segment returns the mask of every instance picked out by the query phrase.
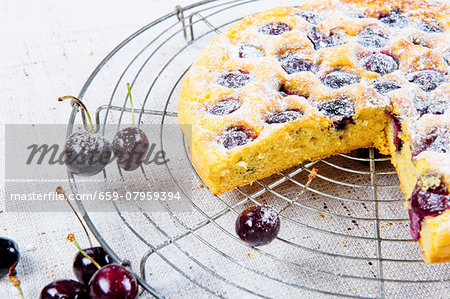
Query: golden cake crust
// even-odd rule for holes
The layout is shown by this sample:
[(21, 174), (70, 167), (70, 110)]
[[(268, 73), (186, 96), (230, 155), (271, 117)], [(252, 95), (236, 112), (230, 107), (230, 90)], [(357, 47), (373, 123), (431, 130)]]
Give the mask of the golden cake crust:
[[(402, 189), (406, 196), (410, 196), (419, 177), (431, 172), (439, 176), (445, 186), (450, 186), (450, 175), (448, 143), (444, 153), (426, 149), (418, 154), (411, 149), (424, 143), (424, 136), (431, 134), (449, 141), (448, 124), (450, 108), (439, 114), (425, 112), (425, 116), (417, 108), (417, 101), (426, 103), (439, 101), (446, 108), (449, 104), (450, 84), (448, 80), (450, 52), (450, 7), (444, 4), (430, 1), (314, 1), (298, 7), (280, 7), (247, 17), (236, 23), (215, 39), (202, 52), (185, 77), (179, 94), (178, 114), (179, 124), (191, 124), (192, 135), (188, 138), (194, 166), (199, 175), (214, 194), (219, 194), (260, 179), (308, 160), (313, 160), (363, 147), (376, 146), (382, 153), (391, 154), (393, 163), (399, 173)], [(424, 221), (422, 234), (434, 235), (429, 230), (442, 232), (437, 236), (422, 239), (424, 249), (427, 262), (445, 261), (450, 260), (449, 244), (450, 240), (448, 212)], [(351, 118), (342, 130), (339, 121), (347, 118), (327, 115), (321, 106), (338, 98), (352, 107)], [(430, 91), (416, 82), (413, 75), (423, 71), (432, 71), (443, 75), (444, 80)], [(327, 86), (323, 79), (335, 71), (348, 73), (359, 80), (338, 88)], [(316, 70), (288, 72), (282, 65), (283, 59), (293, 57), (317, 66)], [(397, 66), (371, 69), (364, 64), (370, 55), (390, 55)], [(224, 136), (231, 130), (242, 131), (241, 136), (247, 136), (251, 142), (229, 148), (224, 147)], [(378, 30), (384, 44), (380, 46), (367, 45), (359, 40), (363, 30)], [(302, 116), (283, 123), (268, 123), (268, 119), (275, 114), (288, 111), (296, 111)], [(240, 107), (228, 113), (218, 115), (210, 111), (218, 102), (230, 100)], [(407, 16), (407, 26), (400, 28), (379, 19), (397, 13)], [(392, 116), (400, 122), (402, 149), (397, 151), (393, 140)], [(275, 35), (265, 33), (261, 28), (268, 24), (284, 23), (290, 29)], [(385, 93), (375, 89), (375, 82), (386, 81), (395, 83), (399, 88)], [(221, 82), (231, 73), (246, 80), (243, 87)], [(314, 12), (319, 20), (315, 22), (300, 15), (305, 12)], [(322, 40), (316, 44), (311, 37), (313, 29)], [(250, 57), (245, 57), (243, 47), (250, 47)], [(327, 44), (329, 40), (338, 40), (333, 44)], [(431, 133), (435, 127), (440, 133)], [(437, 241), (441, 245), (433, 247)]]

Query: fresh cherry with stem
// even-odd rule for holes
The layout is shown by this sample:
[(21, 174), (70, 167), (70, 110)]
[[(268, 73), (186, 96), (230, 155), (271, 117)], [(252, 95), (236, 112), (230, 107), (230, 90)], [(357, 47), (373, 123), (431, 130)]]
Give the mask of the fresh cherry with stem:
[(58, 98), (58, 101), (63, 101), (66, 99), (71, 99), (80, 105), (87, 115), (91, 128), (91, 132), (81, 131), (73, 133), (66, 141), (64, 151), (64, 160), (67, 167), (72, 173), (82, 176), (92, 176), (102, 171), (109, 162), (112, 155), (110, 143), (102, 136), (93, 133), (94, 129), (90, 115), (86, 107), (80, 100), (70, 95)]
[(117, 163), (123, 170), (132, 171), (138, 168), (144, 160), (149, 148), (149, 142), (145, 133), (139, 128), (135, 126), (134, 117), (134, 111), (132, 98), (130, 84), (127, 82), (128, 96), (129, 94), (132, 116), (132, 127), (128, 127), (117, 132), (112, 142), (112, 146), (114, 154), (117, 158)]
[(124, 266), (116, 264), (109, 264), (102, 267), (83, 250), (81, 248), (76, 241), (73, 234), (69, 234), (67, 239), (75, 245), (83, 256), (90, 260), (99, 270), (94, 275), (89, 282), (89, 294), (92, 299), (114, 299), (118, 298), (125, 299), (134, 299), (138, 297), (138, 284), (136, 278)]
[(258, 246), (265, 245), (273, 241), (279, 233), (280, 227), (280, 221), (279, 214), (284, 211), (294, 203), (306, 189), (317, 174), (317, 169), (313, 168), (308, 177), (308, 181), (298, 195), (282, 209), (278, 212), (273, 208), (266, 205), (250, 207), (241, 213), (236, 220), (235, 228), (236, 232), (240, 239), (252, 246)]

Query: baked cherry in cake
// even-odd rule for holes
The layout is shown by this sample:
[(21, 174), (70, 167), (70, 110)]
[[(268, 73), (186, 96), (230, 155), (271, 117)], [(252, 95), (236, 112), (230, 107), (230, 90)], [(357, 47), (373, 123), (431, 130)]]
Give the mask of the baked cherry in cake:
[(414, 190), (410, 199), (411, 208), (416, 215), (420, 217), (436, 216), (442, 213), (449, 208), (449, 193), (446, 187), (441, 185), (435, 188), (425, 189), (417, 184)]
[(423, 217), (418, 216), (412, 209), (409, 209), (408, 211), (410, 222), (410, 233), (413, 239), (413, 241), (418, 241), (420, 238), (420, 233), (422, 225)]
[(212, 105), (207, 109), (208, 113), (212, 114), (213, 115), (221, 116), (230, 114), (237, 110), (241, 107), (241, 103), (239, 100), (232, 98), (229, 98), (222, 100)]
[(398, 10), (394, 10), (389, 13), (383, 13), (385, 12), (380, 13), (378, 19), (382, 22), (392, 27), (396, 27), (403, 28), (407, 25), (408, 21), (406, 17), (403, 13)]
[(378, 80), (380, 81), (376, 81), (372, 86), (376, 91), (382, 94), (386, 94), (387, 93), (395, 90), (402, 87), (400, 85), (392, 81)]
[(244, 145), (254, 139), (247, 131), (244, 127), (235, 127), (229, 129), (223, 133), (222, 138), (222, 142), (223, 146), (227, 149), (230, 149), (235, 147)]
[(368, 26), (364, 28), (358, 33), (357, 38), (358, 43), (365, 47), (369, 47), (380, 48), (385, 46), (388, 40), (388, 38), (384, 32), (379, 27), (375, 26)]
[(217, 83), (225, 87), (234, 89), (243, 87), (248, 84), (251, 80), (252, 78), (249, 72), (239, 70), (237, 71), (233, 71), (223, 74), (217, 79)]
[(298, 58), (293, 55), (289, 55), (285, 57), (280, 59), (281, 67), (289, 74), (291, 74), (304, 71), (310, 71), (314, 73), (318, 71), (319, 67), (315, 64), (309, 61)]
[(265, 120), (266, 123), (269, 124), (284, 123), (295, 120), (303, 115), (303, 113), (299, 111), (295, 110), (285, 110), (287, 111), (276, 112), (272, 114), (269, 115)]
[(291, 29), (287, 24), (286, 24), (282, 22), (278, 22), (274, 23), (270, 23), (263, 26), (259, 29), (259, 32), (268, 35), (279, 35), (292, 30)]
[(360, 80), (358, 76), (354, 74), (342, 71), (336, 70), (326, 75), (322, 80), (323, 83), (327, 86), (335, 89), (343, 87), (351, 84), (358, 83)]
[(334, 125), (336, 129), (345, 129), (346, 125), (352, 122), (355, 114), (355, 106), (354, 102), (349, 99), (345, 98), (339, 98), (320, 103), (317, 107), (318, 111), (320, 112), (332, 120)]
[(345, 42), (343, 37), (342, 36), (335, 33), (331, 33), (329, 36), (325, 36), (321, 33), (318, 31), (317, 27), (313, 27), (308, 34), (309, 41), (310, 40), (313, 44), (315, 49), (317, 50), (321, 48), (324, 48), (331, 47), (343, 44)]
[(298, 15), (308, 22), (314, 25), (318, 25), (321, 19), (320, 15), (312, 11), (303, 11), (298, 14)]
[(432, 70), (422, 70), (424, 71), (419, 71), (413, 72), (407, 75), (407, 79), (411, 82), (416, 84), (423, 90), (427, 92), (431, 91), (435, 89), (444, 82), (446, 78), (444, 74), (440, 72)]
[(390, 73), (398, 69), (398, 64), (392, 56), (379, 52), (381, 53), (375, 53), (367, 56), (362, 59), (361, 62), (362, 65), (366, 70), (377, 73), (381, 75), (385, 75)]

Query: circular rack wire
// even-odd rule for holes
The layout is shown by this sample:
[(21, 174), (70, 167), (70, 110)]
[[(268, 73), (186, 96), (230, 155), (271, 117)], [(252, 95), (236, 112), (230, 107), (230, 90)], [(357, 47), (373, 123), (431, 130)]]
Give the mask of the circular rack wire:
[[(77, 202), (79, 211), (97, 240), (117, 262), (131, 266), (142, 287), (154, 297), (163, 297), (168, 291), (167, 286), (156, 283), (149, 274), (159, 275), (153, 267), (158, 261), (168, 266), (170, 275), (182, 278), (179, 287), (189, 285), (193, 293), (206, 296), (233, 297), (240, 294), (260, 297), (299, 296), (313, 297), (333, 295), (337, 296), (374, 298), (419, 296), (428, 292), (448, 292), (449, 270), (445, 264), (426, 265), (423, 261), (417, 244), (410, 239), (407, 212), (403, 207), (404, 197), (398, 187), (398, 179), (387, 157), (377, 157), (373, 147), (366, 152), (367, 157), (350, 153), (300, 165), (222, 195), (215, 196), (202, 186), (190, 161), (189, 152), (180, 133), (179, 137), (184, 147), (177, 148), (179, 158), (187, 164), (186, 170), (193, 175), (187, 180), (199, 185), (193, 192), (187, 190), (182, 178), (171, 167), (165, 166), (165, 178), (186, 197), (189, 213), (179, 211), (164, 203), (158, 203), (162, 213), (152, 213), (135, 202), (131, 203), (142, 218), (138, 225), (119, 203), (111, 202), (115, 216), (96, 221), (98, 214), (89, 212), (82, 201)], [(96, 92), (103, 95), (107, 89), (112, 91), (109, 103), (97, 107), (95, 131), (107, 135), (107, 124), (114, 124), (117, 131), (130, 114), (127, 95), (121, 92), (126, 81), (131, 83), (134, 101), (143, 97), (142, 107), (135, 107), (140, 124), (150, 122), (161, 125), (158, 134), (163, 149), (168, 136), (162, 125), (176, 125), (176, 105), (178, 88), (191, 62), (202, 48), (226, 27), (245, 16), (274, 6), (272, 1), (256, 0), (209, 0), (182, 7), (152, 22), (130, 36), (109, 53), (93, 72), (80, 91), (79, 98), (89, 99)], [(282, 228), (277, 240), (264, 247), (249, 247), (234, 234), (234, 220), (245, 207), (270, 203), (279, 210), (287, 204), (293, 205), (281, 213)], [(155, 190), (153, 167), (142, 167), (131, 174), (125, 174), (117, 167), (117, 183), (123, 192), (130, 191), (137, 176), (141, 179), (148, 190)], [(139, 260), (128, 260), (122, 247), (112, 241), (109, 221), (113, 221), (133, 236), (125, 241), (141, 248)], [(314, 167), (320, 172), (298, 201), (292, 201), (305, 184), (308, 175)], [(68, 126), (67, 137), (74, 131), (79, 107), (74, 103)], [(73, 194), (79, 193), (82, 186), (80, 178), (68, 173)], [(114, 175), (111, 164), (103, 172), (104, 185), (111, 189), (111, 180)], [(88, 128), (84, 111), (80, 110), (84, 126)], [(159, 237), (154, 239), (146, 228), (157, 233)], [(175, 226), (180, 230), (173, 232), (167, 225)], [(294, 1), (279, 1), (291, 5)]]

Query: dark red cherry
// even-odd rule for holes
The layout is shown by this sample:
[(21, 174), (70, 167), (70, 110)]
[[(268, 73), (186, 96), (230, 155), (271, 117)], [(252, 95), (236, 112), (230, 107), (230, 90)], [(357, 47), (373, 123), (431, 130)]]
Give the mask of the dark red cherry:
[(237, 235), (245, 242), (252, 246), (256, 246), (265, 245), (271, 242), (278, 235), (280, 228), (280, 219), (277, 211), (271, 207), (267, 206), (258, 206), (256, 207), (252, 207), (244, 211), (238, 216), (235, 226)]
[(376, 91), (382, 94), (385, 94), (394, 90), (395, 90), (402, 87), (396, 83), (391, 81), (380, 80), (376, 82), (371, 86), (376, 90)]
[(296, 72), (310, 71), (314, 73), (318, 71), (319, 67), (315, 64), (309, 61), (298, 58), (293, 55), (288, 55), (285, 57), (281, 58), (280, 63), (281, 61), (281, 67), (289, 74), (298, 73)]
[(357, 75), (350, 73), (336, 70), (328, 74), (322, 79), (322, 83), (330, 87), (335, 89), (343, 87), (352, 84), (359, 83), (360, 81), (359, 77)]
[(450, 200), (447, 188), (442, 185), (434, 189), (429, 189), (425, 191), (417, 184), (414, 189), (411, 198), (410, 197), (411, 208), (419, 217), (436, 216), (442, 213), (449, 208), (449, 202)]
[(12, 266), (20, 261), (20, 254), (17, 243), (11, 239), (0, 237), (0, 278), (7, 274)]
[(391, 124), (393, 128), (393, 143), (395, 147), (397, 152), (400, 152), (403, 146), (403, 141), (400, 137), (401, 129), (401, 122), (399, 118), (395, 116), (392, 116), (391, 120)]
[(361, 62), (364, 68), (368, 71), (379, 73), (381, 75), (385, 75), (394, 71), (398, 69), (398, 64), (392, 56), (382, 53), (375, 53), (370, 55), (363, 58)]
[(73, 280), (66, 279), (62, 280), (57, 280), (51, 283), (44, 287), (40, 294), (39, 299), (90, 299), (90, 298), (87, 286), (84, 285), (79, 282)]
[(420, 29), (422, 30), (429, 33), (438, 33), (443, 32), (443, 28), (441, 27), (439, 23), (435, 22), (430, 23), (424, 22), (422, 24), (421, 22)]
[(241, 107), (241, 102), (238, 100), (232, 98), (229, 98), (222, 100), (210, 106), (207, 110), (209, 114), (221, 116), (230, 114), (237, 110)]
[(406, 16), (397, 10), (395, 10), (389, 13), (380, 13), (378, 19), (382, 22), (392, 27), (397, 27), (402, 28), (406, 26), (408, 22)]
[(118, 166), (127, 171), (132, 171), (136, 169), (141, 165), (145, 158), (147, 154), (149, 147), (149, 143), (148, 139), (146, 135), (140, 128), (134, 127), (128, 127), (117, 132), (113, 140), (112, 145), (113, 150), (114, 154), (117, 158)]
[(308, 38), (313, 44), (315, 49), (317, 50), (321, 48), (331, 47), (343, 44), (345, 41), (342, 37), (337, 34), (333, 33), (330, 34), (330, 36), (326, 37), (321, 33), (318, 31), (317, 27), (313, 27), (308, 34)]
[(114, 264), (110, 264), (103, 267), (96, 272), (89, 283), (89, 293), (92, 298), (93, 299), (132, 299), (138, 298), (138, 284), (136, 278), (123, 266)]
[(244, 145), (250, 142), (254, 139), (251, 134), (247, 133), (244, 127), (234, 127), (229, 129), (223, 133), (221, 138), (222, 142), (222, 144), (226, 149), (230, 149), (235, 147)]
[(423, 218), (418, 216), (412, 209), (410, 209), (408, 210), (410, 221), (410, 232), (412, 237), (414, 241), (418, 241), (420, 238), (420, 234), (421, 226)]
[(84, 131), (80, 131), (72, 134), (66, 141), (64, 151), (65, 163), (68, 169), (73, 173), (82, 176), (92, 176), (102, 171), (109, 162), (112, 155), (111, 146), (109, 142), (104, 137)]
[(416, 109), (420, 117), (426, 114), (430, 114), (439, 115), (444, 114), (448, 106), (448, 104), (439, 101), (433, 100), (426, 100), (418, 98), (415, 98), (413, 102)]
[[(75, 275), (78, 280), (86, 285), (88, 285), (91, 278), (97, 272), (98, 268), (87, 258), (80, 253), (82, 252), (78, 252), (75, 257), (73, 264), (73, 271)], [(102, 247), (94, 247), (85, 249), (84, 250), (88, 255), (102, 267), (113, 262), (112, 258), (110, 257)]]
[(270, 23), (263, 26), (259, 29), (259, 32), (268, 35), (280, 35), (284, 33), (292, 30), (290, 26), (284, 23), (280, 22), (275, 22), (277, 23)]
[(320, 112), (333, 121), (333, 123), (336, 129), (340, 130), (345, 129), (346, 125), (353, 122), (353, 117), (355, 114), (355, 103), (349, 99), (345, 98), (339, 98), (320, 103), (317, 107), (318, 111)]
[(241, 45), (239, 49), (239, 54), (238, 52), (239, 58), (252, 59), (264, 57), (265, 55), (263, 51), (253, 46), (249, 45)]
[(320, 21), (320, 17), (319, 14), (316, 13), (311, 11), (303, 11), (298, 14), (298, 15), (308, 22), (314, 25), (318, 25)]
[(228, 88), (234, 88), (232, 89), (240, 88), (248, 84), (252, 79), (252, 77), (249, 72), (245, 71), (237, 70), (239, 71), (233, 71), (223, 74), (219, 76), (217, 82), (218, 84)]
[(423, 90), (427, 92), (435, 89), (440, 85), (446, 81), (446, 78), (444, 74), (438, 71), (432, 70), (421, 70), (423, 71), (419, 71), (413, 72), (407, 75), (407, 77), (408, 81), (416, 84)]
[(296, 110), (288, 110), (286, 111), (276, 112), (268, 116), (265, 120), (266, 123), (269, 124), (284, 123), (289, 122), (295, 120), (303, 115), (304, 114), (300, 111)]
[(362, 46), (367, 47), (371, 47), (380, 48), (385, 46), (388, 40), (387, 36), (386, 35), (379, 27), (373, 26), (367, 26), (360, 31), (357, 36), (357, 40)]

